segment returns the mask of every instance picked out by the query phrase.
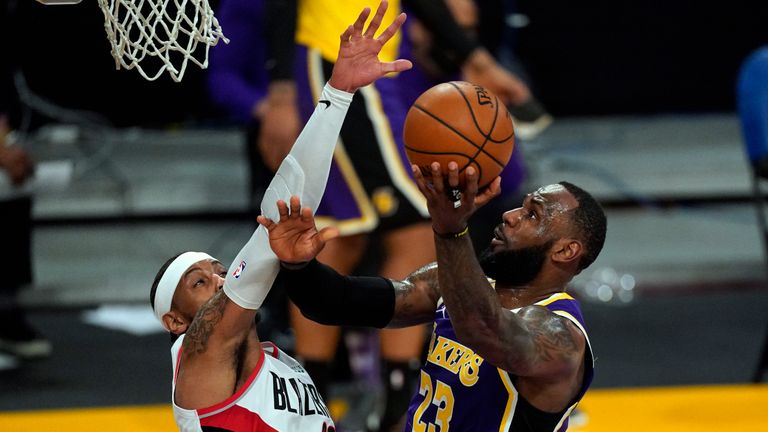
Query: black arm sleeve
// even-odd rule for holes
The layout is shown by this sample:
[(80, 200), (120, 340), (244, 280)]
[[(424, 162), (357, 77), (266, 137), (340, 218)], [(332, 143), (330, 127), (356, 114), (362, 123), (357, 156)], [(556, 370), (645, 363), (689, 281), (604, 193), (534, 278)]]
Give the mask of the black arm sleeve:
[(418, 19), (422, 22), (425, 27), (430, 31), (435, 39), (435, 44), (449, 51), (447, 55), (454, 67), (460, 67), (474, 50), (478, 47), (479, 43), (468, 35), (458, 24), (443, 0), (402, 0), (403, 6)]
[(321, 324), (383, 328), (390, 322), (394, 314), (395, 300), (394, 286), (390, 280), (382, 277), (366, 277), (344, 276), (327, 266), (313, 259), (307, 266), (297, 270), (281, 269), (278, 279), (284, 286), (289, 297), (306, 317)]
[(269, 72), (270, 81), (293, 79), (293, 67), (298, 0), (267, 0), (265, 5), (267, 21), (266, 28), (267, 50), (267, 68)]

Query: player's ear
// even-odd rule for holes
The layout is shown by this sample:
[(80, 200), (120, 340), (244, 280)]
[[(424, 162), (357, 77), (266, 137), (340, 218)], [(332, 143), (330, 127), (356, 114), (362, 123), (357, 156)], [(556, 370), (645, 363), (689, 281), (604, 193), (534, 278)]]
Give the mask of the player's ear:
[(178, 335), (185, 333), (190, 324), (187, 321), (181, 314), (174, 310), (171, 310), (162, 316), (162, 320), (171, 333)]
[(571, 238), (563, 238), (556, 241), (552, 251), (552, 259), (556, 262), (565, 264), (577, 262), (583, 253), (584, 249), (582, 244), (579, 240)]

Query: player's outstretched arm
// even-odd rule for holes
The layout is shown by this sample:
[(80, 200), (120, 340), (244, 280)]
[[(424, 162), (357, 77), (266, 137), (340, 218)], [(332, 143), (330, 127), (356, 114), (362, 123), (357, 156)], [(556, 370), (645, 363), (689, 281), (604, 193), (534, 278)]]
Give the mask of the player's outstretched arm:
[(277, 203), (280, 221), (274, 221), (261, 214), (257, 221), (269, 231), (270, 247), (283, 264), (282, 279), (288, 294), (304, 315), (313, 320), (326, 325), (347, 325), (377, 327), (403, 327), (432, 321), (439, 295), (437, 285), (437, 272), (434, 263), (416, 271), (403, 281), (395, 281), (380, 277), (365, 277), (343, 276), (314, 259), (328, 242), (339, 234), (335, 228), (317, 229), (310, 209), (302, 208), (298, 196), (290, 198), (290, 205), (280, 199)]
[[(230, 395), (237, 378), (235, 368), (220, 365), (234, 365), (232, 355), (251, 329), (255, 310), (259, 308), (274, 282), (280, 267), (279, 262), (271, 251), (266, 231), (260, 226), (236, 257), (225, 279), (222, 292), (215, 295), (198, 313), (187, 332), (181, 362), (184, 371), (177, 380), (177, 397), (182, 396), (183, 406), (191, 408), (203, 406), (210, 400), (219, 401)], [(371, 83), (387, 73), (408, 69), (411, 63), (403, 60), (385, 64), (378, 60), (378, 53), (383, 45), (400, 27), (405, 19), (404, 15), (399, 16), (380, 36), (375, 37), (387, 7), (387, 2), (383, 1), (368, 27), (364, 30), (364, 24), (371, 10), (365, 8), (356, 21), (342, 34), (339, 57), (330, 82), (321, 93), (321, 99), (327, 103), (318, 106), (269, 185), (262, 203), (262, 212), (277, 219), (274, 203), (279, 199), (287, 201), (291, 195), (298, 195), (315, 209), (325, 188), (335, 143), (354, 92), (360, 87)], [(183, 399), (187, 395), (203, 395), (208, 399)]]
[[(291, 195), (297, 195), (307, 207), (316, 208), (324, 192), (336, 141), (354, 92), (360, 87), (371, 83), (390, 72), (402, 71), (412, 67), (409, 61), (381, 62), (377, 57), (383, 45), (398, 31), (405, 19), (405, 14), (398, 17), (377, 37), (387, 6), (387, 1), (382, 1), (366, 29), (365, 22), (370, 14), (370, 9), (365, 7), (355, 22), (342, 33), (338, 58), (329, 83), (323, 90), (320, 96), (321, 103), (317, 107), (266, 190), (262, 204), (262, 213), (274, 219), (279, 219), (274, 203), (279, 200), (288, 201)], [(270, 250), (266, 232), (260, 227), (232, 263), (235, 269), (241, 269), (237, 273), (228, 275), (223, 288), (227, 296), (244, 309), (257, 309), (265, 298), (279, 270), (278, 262)]]
[[(492, 364), (518, 376), (527, 377), (544, 377), (557, 379), (574, 373), (581, 366), (585, 348), (585, 337), (571, 322), (539, 306), (528, 306), (519, 313), (513, 313), (502, 306), (497, 295), (490, 285), (476, 258), (470, 236), (466, 230), (468, 220), (478, 199), (485, 200), (491, 192), (485, 191), (478, 194), (478, 175), (472, 166), (466, 169), (466, 186), (461, 192), (461, 205), (456, 206), (444, 189), (446, 183), (439, 164), (435, 162), (427, 179), (418, 169), (414, 169), (415, 178), (421, 192), (425, 195), (433, 222), (439, 269), (437, 278), (444, 303), (451, 316), (452, 324), (459, 339)], [(452, 161), (449, 165), (447, 184), (451, 187), (458, 188), (458, 166)]]

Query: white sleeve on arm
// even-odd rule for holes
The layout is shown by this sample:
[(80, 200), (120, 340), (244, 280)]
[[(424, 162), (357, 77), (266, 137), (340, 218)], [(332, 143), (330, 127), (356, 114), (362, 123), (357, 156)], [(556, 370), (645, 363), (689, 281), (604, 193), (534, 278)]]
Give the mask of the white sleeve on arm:
[[(303, 207), (310, 207), (314, 212), (322, 197), (327, 181), (334, 150), (342, 124), (352, 99), (353, 94), (338, 90), (326, 84), (320, 96), (318, 105), (269, 185), (261, 202), (262, 214), (275, 221), (279, 220), (276, 203), (278, 199), (288, 202), (291, 195), (300, 196)], [(223, 287), (226, 294), (233, 302), (246, 309), (258, 309), (267, 295), (279, 271), (279, 262), (270, 247), (266, 230), (260, 225), (232, 262)]]
[(291, 195), (300, 196), (303, 207), (308, 207), (315, 211), (322, 197), (327, 181), (334, 150), (342, 124), (352, 99), (352, 94), (338, 90), (326, 84), (313, 114), (297, 139), (290, 152), (285, 158), (267, 189), (261, 203), (262, 214), (271, 219), (276, 221), (280, 218), (275, 204), (278, 198), (288, 202)]

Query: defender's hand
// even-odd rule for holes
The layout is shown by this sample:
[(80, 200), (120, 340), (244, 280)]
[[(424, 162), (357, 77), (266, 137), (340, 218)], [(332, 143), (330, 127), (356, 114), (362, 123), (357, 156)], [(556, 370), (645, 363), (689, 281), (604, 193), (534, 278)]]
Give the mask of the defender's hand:
[(366, 7), (360, 14), (354, 24), (350, 25), (341, 36), (341, 42), (338, 55), (329, 84), (336, 89), (352, 93), (359, 88), (370, 84), (388, 73), (405, 71), (411, 68), (412, 64), (409, 60), (399, 59), (392, 62), (380, 62), (377, 56), (385, 43), (395, 34), (405, 21), (406, 15), (401, 13), (378, 37), (374, 37), (380, 26), (388, 5), (388, 1), (382, 0), (367, 29), (363, 31), (365, 22), (370, 14), (370, 8)]
[(277, 223), (261, 214), (256, 220), (267, 229), (269, 233), (270, 246), (280, 261), (288, 263), (301, 263), (310, 261), (318, 255), (328, 241), (339, 236), (338, 228), (328, 227), (318, 231), (310, 208), (301, 208), (299, 196), (291, 196), (290, 201), (290, 207), (282, 200), (278, 200), (277, 203), (280, 219)]

